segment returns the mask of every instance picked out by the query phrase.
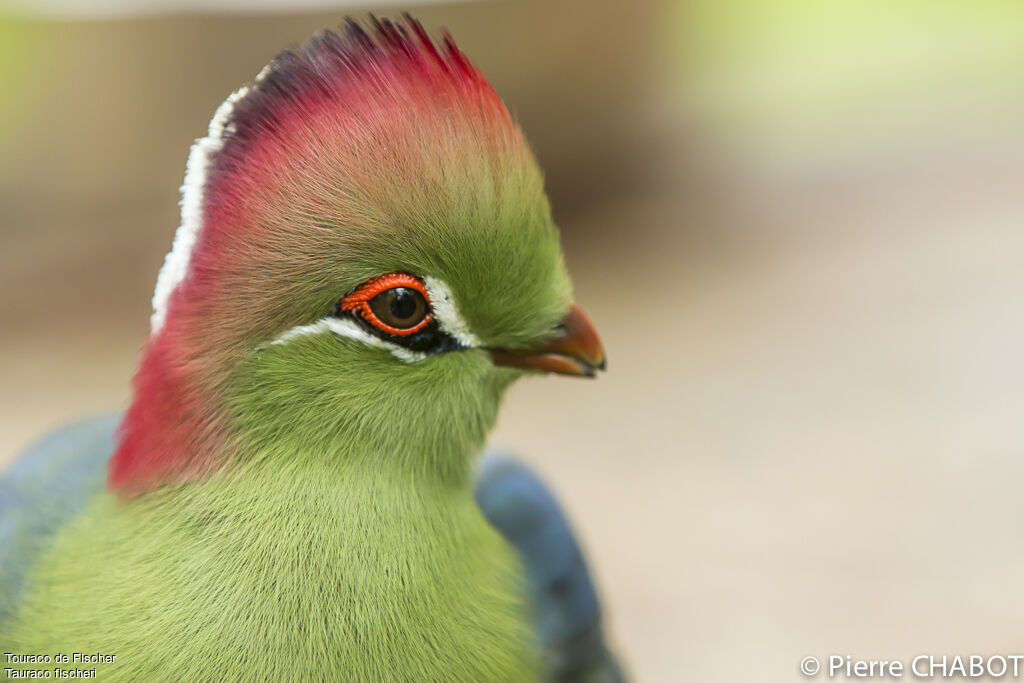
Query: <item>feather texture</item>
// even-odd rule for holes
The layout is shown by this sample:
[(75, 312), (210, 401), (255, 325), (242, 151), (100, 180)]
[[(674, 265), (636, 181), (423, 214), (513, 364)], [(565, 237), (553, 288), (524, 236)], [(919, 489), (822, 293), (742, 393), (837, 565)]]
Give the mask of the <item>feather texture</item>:
[(154, 327), (135, 380), (135, 398), (125, 417), (118, 450), (111, 463), (111, 487), (129, 496), (164, 483), (200, 478), (224, 466), (237, 454), (238, 443), (226, 410), (227, 392), (239, 367), (257, 348), (292, 328), (314, 323), (329, 314), (338, 298), (359, 283), (382, 273), (400, 271), (438, 279), (451, 289), (462, 316), (483, 344), (508, 347), (531, 345), (561, 321), (572, 295), (539, 170), (521, 132), (491, 87), (448, 38), (436, 46), (411, 18), (402, 25), (375, 21), (368, 32), (349, 21), (340, 35), (325, 31), (298, 52), (284, 52), (217, 111), (208, 136), (196, 144), (188, 175), (203, 178), (185, 186), (182, 229), (158, 283), (160, 325)]
[(119, 420), (119, 415), (77, 422), (49, 435), (16, 460), (0, 479), (0, 587), (0, 625), (14, 612), (23, 591), (25, 578), (64, 524), (81, 512), (92, 496), (104, 488), (105, 466), (114, 448), (114, 430)]
[[(211, 579), (216, 585), (191, 585), (187, 594), (175, 593), (174, 603), (185, 603), (192, 612), (189, 622), (229, 620), (234, 605), (266, 600), (265, 651), (247, 652), (242, 669), (235, 666), (240, 656), (228, 654), (253, 648), (246, 640), (218, 644), (226, 660), (215, 669), (198, 669), (193, 672), (204, 677), (252, 676), (256, 664), (264, 677), (326, 677), (332, 671), (330, 664), (317, 664), (310, 650), (295, 652), (301, 634), (315, 629), (298, 629), (289, 638), (273, 631), (279, 620), (307, 623), (334, 621), (335, 628), (325, 631), (325, 645), (337, 645), (330, 638), (359, 632), (345, 615), (347, 604), (361, 600), (357, 580), (337, 580), (309, 600), (286, 601), (287, 586), (277, 586), (269, 592), (260, 571), (269, 551), (309, 570), (319, 564), (321, 574), (346, 576), (346, 567), (355, 565), (346, 554), (373, 552), (380, 563), (396, 563), (393, 579), (403, 590), (414, 590), (413, 583), (404, 584), (411, 564), (422, 563), (436, 569), (417, 568), (418, 579), (434, 581), (437, 574), (449, 574), (451, 546), (428, 547), (419, 555), (395, 552), (372, 539), (372, 525), (348, 536), (359, 543), (339, 549), (316, 547), (297, 520), (304, 517), (308, 498), (315, 497), (318, 508), (329, 502), (312, 482), (301, 480), (281, 491), (278, 486), (247, 487), (249, 500), (231, 502), (209, 490), (188, 495), (185, 529), (147, 528), (147, 509), (167, 504), (154, 499), (139, 508), (127, 534), (146, 541), (141, 552), (112, 558), (118, 569), (105, 581), (122, 582), (126, 571), (140, 571), (176, 582), (187, 576), (203, 576), (211, 552), (193, 544), (210, 530), (221, 536), (238, 535), (237, 564), (226, 565)], [(485, 519), (512, 544), (524, 566), (528, 589), (525, 607), (512, 596), (502, 609), (512, 614), (530, 613), (535, 632), (522, 638), (543, 645), (551, 680), (620, 682), (623, 678), (603, 639), (599, 603), (577, 541), (552, 494), (528, 468), (504, 454), (491, 454), (483, 460), (475, 478), (474, 497)], [(125, 519), (114, 511), (124, 503), (102, 496), (103, 464), (111, 453), (117, 416), (77, 423), (53, 434), (19, 458), (0, 480), (0, 568), (6, 601), (0, 614), (0, 632), (10, 632), (9, 620), (22, 594), (23, 580), (65, 524), (71, 527), (62, 543), (84, 547), (72, 549), (87, 555), (96, 538), (118, 532)], [(153, 642), (170, 640), (179, 626), (169, 614), (149, 614), (130, 642), (115, 645), (123, 664), (116, 668), (102, 665), (104, 678), (169, 677), (191, 673), (190, 652), (202, 647), (202, 626), (191, 629), (188, 651), (167, 658), (159, 669), (131, 664), (132, 646), (150, 650)], [(497, 561), (506, 551), (482, 528), (456, 562), (462, 566), (495, 563), (495, 570), (510, 586), (519, 580)], [(382, 605), (362, 603), (363, 617), (408, 624), (403, 636), (411, 641), (431, 616), (409, 614), (392, 602)], [(75, 569), (49, 568), (37, 580), (60, 582), (63, 593), (105, 590), (82, 566)], [(257, 500), (269, 491), (283, 499), (274, 519), (255, 527)], [(386, 495), (386, 484), (377, 481), (362, 489), (383, 519), (387, 500), (400, 503), (404, 498)], [(500, 659), (483, 668), (456, 672), (460, 680), (502, 679)], [(367, 671), (385, 681), (394, 670), (409, 670), (410, 663), (384, 659), (371, 662)], [(425, 609), (465, 620), (491, 620), (494, 614), (462, 614), (448, 601)], [(151, 595), (137, 593), (127, 610), (155, 610), (161, 603), (158, 585)], [(422, 503), (432, 497), (429, 490), (404, 513), (422, 521)], [(275, 670), (269, 652), (290, 656), (288, 669)], [(332, 650), (329, 658), (357, 665), (343, 647)], [(59, 626), (69, 618), (58, 608), (46, 616)], [(89, 501), (101, 513), (75, 521)], [(437, 528), (424, 527), (413, 534), (447, 534), (447, 524)], [(461, 513), (474, 520), (478, 514), (460, 498)], [(83, 638), (81, 648), (110, 646)], [(432, 664), (423, 660), (415, 663), (426, 677)], [(52, 642), (54, 651), (66, 651), (68, 643)], [(449, 627), (443, 638), (450, 644), (454, 636)], [(300, 580), (316, 580), (305, 572)], [(165, 555), (164, 545), (177, 549)]]
[(615, 683), (625, 680), (621, 670), (606, 645), (603, 633), (600, 604), (583, 554), (564, 514), (551, 492), (534, 472), (506, 454), (492, 453), (485, 458), (478, 470), (475, 487), (475, 497), (486, 519), (516, 548), (525, 567), (536, 618), (537, 634), (545, 650), (550, 677), (559, 681)]
[[(517, 125), (484, 78), (447, 37), (437, 45), (409, 18), (400, 23), (372, 20), (368, 31), (350, 21), (340, 34), (324, 33), (296, 52), (285, 52), (222, 106), (190, 157), (179, 234), (157, 284), (153, 325), (134, 384), (134, 397), (119, 426), (105, 490), (97, 484), (96, 466), (110, 446), (109, 421), (76, 431), (37, 469), (15, 469), (0, 527), (10, 548), (32, 547), (3, 577), (16, 591), (0, 629), (0, 646), (11, 652), (105, 652), (119, 658), (98, 675), (105, 680), (425, 680), (516, 681), (616, 671), (602, 644), (596, 597), (569, 527), (545, 488), (521, 469), (488, 470), (475, 501), (472, 470), (509, 385), (525, 371), (493, 363), (488, 348), (535, 349), (554, 339), (571, 306), (571, 288), (539, 170)], [(469, 342), (413, 355), (396, 353), (386, 338), (361, 334), (358, 319), (330, 325), (338, 301), (359, 284), (388, 273), (405, 273), (424, 283), (449, 336)], [(45, 512), (37, 524), (17, 520), (35, 504)], [(81, 474), (61, 480), (54, 469)], [(521, 525), (539, 515), (539, 528)]]

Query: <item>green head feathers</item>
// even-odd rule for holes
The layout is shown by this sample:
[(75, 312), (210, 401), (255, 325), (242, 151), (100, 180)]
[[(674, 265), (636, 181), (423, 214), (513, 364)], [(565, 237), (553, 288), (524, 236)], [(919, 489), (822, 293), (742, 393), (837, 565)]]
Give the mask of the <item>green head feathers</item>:
[[(182, 225), (157, 283), (151, 337), (136, 382), (136, 399), (123, 424), (121, 447), (112, 462), (112, 486), (129, 493), (215, 471), (246, 449), (247, 439), (267, 444), (286, 434), (319, 449), (349, 444), (342, 451), (383, 454), (419, 472), (461, 472), (491, 426), (503, 388), (530, 363), (496, 363), (491, 348), (522, 354), (555, 338), (572, 305), (570, 284), (539, 169), (519, 129), (488, 83), (449, 40), (437, 48), (414, 22), (400, 27), (383, 21), (372, 38), (351, 22), (344, 37), (325, 32), (297, 53), (286, 52), (224, 104), (191, 154), (183, 192)], [(399, 294), (422, 297), (431, 320), (428, 329), (411, 334), (388, 334), (357, 310), (338, 306), (368, 281), (390, 274), (409, 275), (422, 284), (422, 291)], [(161, 425), (187, 425), (162, 434)]]

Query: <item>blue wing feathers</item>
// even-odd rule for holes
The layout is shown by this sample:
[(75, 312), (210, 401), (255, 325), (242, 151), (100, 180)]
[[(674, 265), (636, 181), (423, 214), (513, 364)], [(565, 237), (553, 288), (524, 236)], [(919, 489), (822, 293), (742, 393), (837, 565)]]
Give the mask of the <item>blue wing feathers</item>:
[(57, 530), (84, 507), (91, 494), (102, 489), (105, 481), (105, 465), (113, 449), (115, 431), (120, 416), (106, 416), (76, 423), (50, 434), (17, 459), (0, 477), (0, 624), (6, 619), (18, 602), (26, 576)]
[[(599, 600), (583, 556), (569, 523), (551, 492), (536, 475), (523, 464), (505, 455), (490, 455), (483, 460), (477, 474), (475, 497), (485, 517), (518, 551), (524, 564), (536, 612), (538, 636), (548, 655), (553, 680), (616, 683), (625, 679), (604, 641)], [(107, 461), (113, 451), (119, 415), (79, 422), (49, 435), (16, 460), (0, 477), (0, 625), (9, 617), (20, 599), (26, 576), (46, 549), (53, 535), (87, 505), (90, 496), (104, 488)]]
[(600, 604), (582, 553), (566, 517), (552, 494), (539, 478), (523, 464), (507, 456), (492, 453), (482, 461), (477, 475), (475, 497), (485, 517), (517, 549), (525, 565), (536, 612), (538, 636), (548, 653), (555, 681), (622, 681), (622, 673), (605, 645), (601, 624)]

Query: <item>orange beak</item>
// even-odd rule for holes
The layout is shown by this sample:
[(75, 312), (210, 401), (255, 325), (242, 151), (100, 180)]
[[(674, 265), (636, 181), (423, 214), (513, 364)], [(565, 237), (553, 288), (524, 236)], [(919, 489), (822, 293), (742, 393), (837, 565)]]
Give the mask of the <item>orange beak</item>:
[(606, 370), (606, 361), (604, 351), (598, 335), (592, 324), (580, 307), (574, 304), (565, 320), (560, 326), (558, 335), (542, 348), (521, 350), (489, 349), (494, 365), (569, 375), (594, 377), (597, 370)]

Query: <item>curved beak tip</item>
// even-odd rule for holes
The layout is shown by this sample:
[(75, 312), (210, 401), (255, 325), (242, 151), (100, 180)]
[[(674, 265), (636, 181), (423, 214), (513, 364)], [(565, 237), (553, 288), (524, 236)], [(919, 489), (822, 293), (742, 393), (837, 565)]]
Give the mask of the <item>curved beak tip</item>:
[(559, 327), (559, 334), (542, 348), (523, 350), (490, 349), (494, 365), (593, 378), (598, 371), (604, 371), (608, 365), (603, 347), (595, 328), (581, 308), (574, 304), (563, 322)]

